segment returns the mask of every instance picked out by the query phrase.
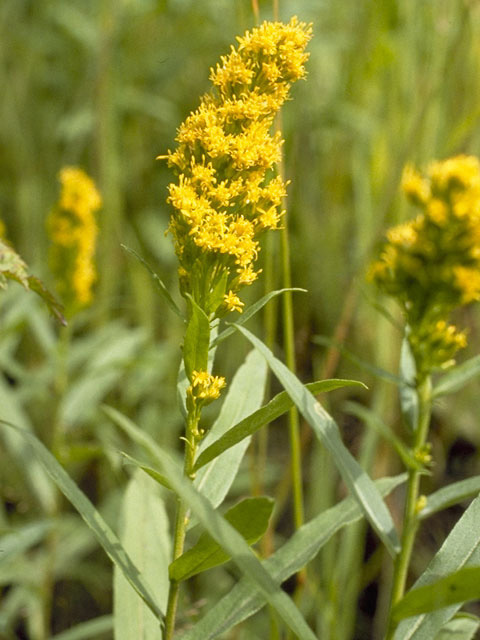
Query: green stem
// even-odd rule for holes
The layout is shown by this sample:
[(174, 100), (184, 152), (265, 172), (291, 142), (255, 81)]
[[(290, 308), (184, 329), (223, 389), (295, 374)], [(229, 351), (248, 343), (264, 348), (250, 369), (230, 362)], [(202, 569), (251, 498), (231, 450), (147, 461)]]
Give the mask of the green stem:
[[(184, 466), (184, 475), (192, 480), (196, 476), (193, 470), (198, 440), (198, 426), (200, 418), (200, 411), (194, 408), (189, 411), (187, 418)], [(173, 556), (172, 561), (182, 555), (184, 547), (187, 526), (189, 518), (186, 504), (178, 497), (174, 535)], [(170, 640), (173, 638), (179, 591), (179, 583), (171, 578), (165, 622), (164, 640)]]
[[(401, 550), (395, 561), (389, 616), (389, 623), (387, 639), (393, 638), (394, 628), (392, 617), (392, 609), (401, 599), (404, 595), (411, 556), (419, 523), (417, 506), (419, 495), (419, 490), (421, 471), (417, 469), (410, 469), (408, 473), (407, 490), (401, 545)], [(426, 376), (417, 384), (418, 412), (418, 419), (413, 446), (414, 451), (421, 449), (426, 443), (431, 415), (432, 395), (432, 389), (430, 376)]]

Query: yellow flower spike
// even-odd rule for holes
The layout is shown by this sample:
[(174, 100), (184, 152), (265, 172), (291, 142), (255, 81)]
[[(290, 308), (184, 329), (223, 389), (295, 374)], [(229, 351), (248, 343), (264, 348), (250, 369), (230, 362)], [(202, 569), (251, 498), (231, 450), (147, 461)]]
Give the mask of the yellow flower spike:
[(192, 296), (210, 318), (225, 311), (225, 296), (235, 295), (240, 287), (251, 284), (259, 275), (254, 266), (260, 248), (257, 237), (266, 230), (279, 228), (281, 202), (286, 192), (286, 183), (278, 176), (272, 178), (272, 170), (281, 157), (282, 134), (270, 132), (276, 114), (289, 95), (290, 84), (306, 75), (304, 65), (308, 57), (304, 50), (311, 36), (311, 27), (293, 18), (289, 23), (267, 22), (238, 38), (238, 45), (211, 70), (210, 77), (215, 89), (202, 97), (198, 108), (190, 114), (178, 130), (177, 149), (166, 156), (169, 165), (179, 173), (178, 182), (170, 185), (168, 201), (173, 208), (169, 229), (173, 236), (177, 257), (189, 277), (180, 280), (182, 294)]
[(93, 298), (92, 287), (96, 279), (96, 272), (94, 264), (94, 257), (98, 230), (94, 214), (102, 205), (101, 197), (92, 179), (79, 168), (65, 167), (60, 172), (61, 193), (58, 203), (47, 219), (47, 226), (52, 243), (50, 250), (50, 264), (56, 280), (57, 288), (63, 299), (67, 313), (72, 314), (77, 310), (90, 304)]

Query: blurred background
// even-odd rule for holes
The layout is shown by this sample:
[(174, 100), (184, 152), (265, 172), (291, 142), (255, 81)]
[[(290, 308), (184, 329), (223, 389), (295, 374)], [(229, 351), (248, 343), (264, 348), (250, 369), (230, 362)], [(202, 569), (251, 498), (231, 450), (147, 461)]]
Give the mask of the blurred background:
[[(116, 453), (119, 448), (134, 451), (102, 413), (100, 405), (106, 401), (133, 418), (164, 446), (177, 447), (181, 426), (174, 393), (183, 328), (158, 294), (149, 274), (120, 244), (136, 249), (165, 282), (177, 300), (176, 262), (170, 238), (165, 236), (169, 215), (166, 187), (173, 175), (156, 156), (174, 147), (175, 130), (209, 88), (209, 70), (244, 31), (256, 25), (251, 0), (1, 0), (0, 9), (0, 211), (8, 239), (38, 277), (51, 287), (45, 219), (59, 197), (58, 171), (65, 165), (79, 165), (95, 179), (105, 203), (98, 217), (97, 281), (94, 304), (75, 319), (68, 343), (59, 339), (59, 330), (40, 302), (13, 283), (0, 299), (0, 405), (2, 417), (33, 430), (49, 445), (88, 495), (115, 527), (120, 497), (128, 474)], [(291, 181), (287, 203), (290, 234), (293, 284), (309, 292), (293, 294), (298, 374), (305, 381), (326, 377), (351, 377), (367, 383), (368, 391), (338, 391), (328, 397), (328, 405), (344, 431), (345, 441), (375, 477), (401, 469), (393, 454), (344, 404), (353, 399), (402, 433), (396, 389), (353, 361), (350, 352), (375, 366), (397, 372), (401, 335), (376, 308), (380, 303), (400, 320), (397, 309), (375, 295), (364, 275), (386, 228), (416, 214), (398, 191), (401, 172), (406, 161), (419, 165), (460, 153), (480, 155), (480, 3), (475, 0), (347, 0), (259, 1), (260, 19), (289, 19), (293, 14), (314, 25), (307, 79), (293, 88), (293, 98), (282, 111), (286, 177)], [(42, 640), (84, 621), (111, 612), (110, 565), (74, 512), (61, 500), (27, 448), (6, 432), (0, 440), (0, 535), (23, 532), (22, 543), (0, 563), (0, 638)], [(340, 537), (318, 562), (313, 580), (318, 588), (308, 605), (320, 638), (374, 638), (378, 589), (385, 575), (373, 536), (365, 533), (365, 557), (373, 557), (367, 578), (358, 567), (359, 615), (333, 634), (332, 621), (347, 587), (347, 566), (334, 576), (332, 562), (348, 542)], [(435, 408), (432, 433), (435, 468), (425, 484), (427, 491), (479, 472), (478, 384), (473, 383)], [(304, 469), (308, 518), (338, 499), (343, 491), (326, 455), (304, 429)], [(274, 495), (289, 456), (284, 422), (271, 427), (264, 490)], [(412, 570), (420, 572), (462, 510), (452, 509), (420, 538)], [(249, 349), (235, 336), (218, 351), (217, 371), (230, 377)], [(480, 346), (478, 309), (469, 308), (457, 320), (469, 329), (469, 347), (460, 358), (476, 355)], [(256, 617), (229, 638), (266, 638), (264, 619)], [(207, 595), (211, 602), (231, 584), (232, 577), (222, 568)], [(233, 498), (248, 491), (251, 476), (247, 459), (233, 490)], [(187, 597), (194, 605), (206, 596), (201, 577)], [(275, 544), (289, 533), (287, 499)], [(253, 302), (264, 294), (262, 278), (243, 297)], [(348, 353), (331, 348), (331, 338), (343, 344)], [(90, 637), (111, 638), (107, 621), (105, 630)], [(262, 337), (262, 318), (250, 325)], [(281, 345), (282, 323), (279, 313), (276, 334)], [(400, 496), (389, 505), (399, 515)], [(278, 238), (270, 249), (278, 262)], [(329, 604), (319, 608), (319, 593)]]

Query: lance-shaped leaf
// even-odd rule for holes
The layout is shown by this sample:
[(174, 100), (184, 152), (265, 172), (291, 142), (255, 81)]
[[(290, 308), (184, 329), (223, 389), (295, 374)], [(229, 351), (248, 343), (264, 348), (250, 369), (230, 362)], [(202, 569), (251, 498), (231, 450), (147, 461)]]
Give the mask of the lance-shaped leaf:
[(394, 608), (392, 614), (395, 621), (424, 613), (427, 613), (454, 604), (480, 599), (480, 567), (466, 567), (429, 584), (410, 590)]
[[(185, 580), (199, 573), (227, 562), (231, 557), (209, 534), (203, 533), (195, 545), (171, 564), (169, 570), (170, 578), (178, 582)], [(246, 498), (230, 509), (224, 514), (224, 518), (239, 532), (249, 545), (256, 543), (266, 530), (273, 509), (274, 501), (267, 497)]]
[(162, 451), (160, 458), (162, 474), (166, 477), (170, 485), (190, 509), (193, 514), (211, 536), (231, 557), (234, 563), (247, 578), (250, 585), (250, 589), (259, 590), (289, 628), (297, 635), (300, 640), (315, 640), (315, 636), (294, 603), (276, 583), (270, 574), (262, 565), (241, 535), (213, 508), (211, 504), (182, 473), (181, 467), (174, 463), (168, 454)]
[(476, 476), (464, 480), (453, 483), (436, 491), (428, 496), (426, 506), (420, 511), (419, 515), (420, 519), (424, 519), (453, 505), (480, 494), (480, 476)]
[(368, 475), (360, 466), (342, 442), (338, 427), (333, 419), (291, 371), (279, 360), (272, 353), (266, 346), (250, 332), (243, 327), (235, 326), (260, 352), (264, 356), (272, 370), (284, 387), (303, 416), (312, 427), (317, 437), (329, 451), (344, 481), (363, 509), (367, 518), (384, 543), (391, 555), (395, 555), (400, 549), (398, 537), (390, 513), (387, 508), (374, 484)]
[(203, 371), (207, 370), (208, 357), (210, 334), (210, 326), (208, 318), (205, 313), (198, 305), (191, 296), (188, 296), (189, 316), (184, 338), (183, 355), (186, 373), (189, 380), (191, 380), (193, 371)]
[[(320, 550), (340, 529), (362, 519), (363, 513), (358, 504), (352, 497), (348, 497), (333, 507), (325, 511), (298, 529), (284, 545), (263, 563), (279, 585), (304, 567), (317, 555)], [(212, 640), (254, 614), (266, 604), (266, 600), (261, 593), (252, 590), (251, 584), (243, 578), (190, 630), (181, 635), (181, 640)], [(386, 495), (407, 479), (407, 473), (391, 478), (384, 478), (375, 482), (382, 496)]]
[[(243, 325), (268, 303), (272, 299), (281, 294), (289, 291), (292, 292), (306, 292), (306, 290), (301, 288), (285, 288), (273, 291), (267, 294), (244, 311), (241, 316), (236, 322), (237, 325)], [(214, 348), (221, 342), (234, 333), (235, 329), (231, 326), (229, 326), (213, 339), (209, 348)]]
[[(436, 582), (441, 578), (457, 571), (465, 567), (480, 566), (480, 497), (477, 497), (470, 505), (448, 536), (440, 549), (434, 557), (425, 571), (416, 582), (412, 588), (422, 587)], [(456, 603), (429, 613), (422, 614), (403, 620), (398, 626), (394, 635), (394, 640), (430, 640), (437, 637), (439, 631), (461, 607), (461, 603)]]
[[(295, 404), (287, 393), (283, 391), (278, 394), (267, 404), (243, 419), (201, 452), (195, 464), (195, 469), (198, 470), (223, 452), (257, 431), (262, 427), (276, 419), (288, 411)], [(351, 380), (339, 379), (330, 379), (311, 383), (305, 385), (312, 394), (323, 393), (346, 386), (358, 386), (366, 388), (363, 383)]]
[(433, 396), (436, 397), (455, 392), (460, 389), (471, 380), (475, 377), (480, 375), (480, 355), (478, 355), (457, 366), (454, 367), (442, 376), (434, 386)]
[(122, 248), (136, 258), (139, 262), (151, 275), (161, 294), (164, 298), (167, 304), (174, 313), (182, 319), (184, 320), (184, 316), (173, 299), (168, 289), (161, 279), (145, 260), (134, 250), (122, 244), (121, 245)]
[(464, 613), (460, 613), (442, 627), (435, 640), (472, 640), (476, 637), (476, 633), (480, 626), (480, 619), (473, 615)]
[(23, 436), (32, 447), (45, 470), (65, 496), (77, 510), (85, 522), (90, 528), (109, 557), (122, 571), (125, 577), (158, 619), (163, 617), (162, 610), (144, 579), (120, 543), (119, 539), (85, 495), (76, 485), (56, 459), (34, 434), (2, 421), (7, 426)]

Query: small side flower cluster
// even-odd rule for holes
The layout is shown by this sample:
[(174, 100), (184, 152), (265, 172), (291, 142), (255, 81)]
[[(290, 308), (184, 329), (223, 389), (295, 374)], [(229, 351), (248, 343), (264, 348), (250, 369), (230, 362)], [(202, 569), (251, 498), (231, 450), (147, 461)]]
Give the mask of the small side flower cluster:
[(308, 57), (304, 50), (311, 36), (311, 27), (293, 18), (289, 23), (267, 22), (238, 38), (239, 44), (210, 72), (215, 91), (202, 97), (199, 108), (189, 115), (178, 131), (176, 150), (163, 156), (179, 175), (178, 182), (170, 184), (168, 201), (174, 209), (169, 228), (174, 238), (176, 253), (180, 261), (179, 275), (182, 295), (189, 294), (210, 317), (219, 316), (229, 311), (241, 311), (243, 305), (237, 294), (239, 289), (254, 282), (258, 274), (253, 266), (259, 251), (258, 235), (266, 230), (278, 228), (282, 214), (279, 209), (286, 192), (286, 185), (279, 176), (272, 177), (274, 165), (280, 159), (281, 137), (279, 132), (271, 136), (270, 131), (275, 115), (288, 97), (291, 83), (305, 75), (304, 64)]
[(404, 169), (402, 188), (411, 201), (422, 211), (415, 219), (389, 230), (379, 260), (372, 265), (370, 272), (371, 279), (386, 293), (396, 298), (402, 306), (410, 329), (409, 342), (420, 372), (427, 373), (435, 368), (447, 366), (458, 350), (466, 345), (466, 335), (447, 321), (451, 312), (458, 307), (480, 299), (480, 162), (476, 157), (461, 155), (447, 160), (431, 163), (425, 177), (409, 165)]
[(214, 376), (205, 371), (193, 371), (191, 384), (187, 390), (187, 405), (191, 408), (200, 408), (219, 398), (222, 390), (226, 386), (226, 382), (224, 376)]
[(57, 289), (64, 302), (67, 312), (72, 313), (80, 308), (87, 306), (92, 300), (92, 286), (96, 279), (94, 259), (98, 230), (94, 214), (102, 205), (101, 197), (92, 179), (79, 168), (65, 167), (60, 172), (61, 192), (59, 201), (47, 219), (47, 227), (52, 243), (50, 254), (51, 268), (55, 276)]

